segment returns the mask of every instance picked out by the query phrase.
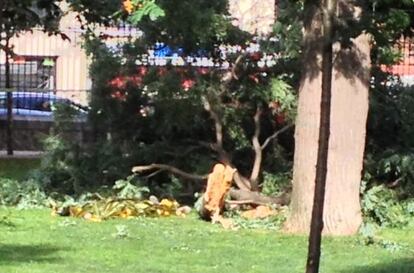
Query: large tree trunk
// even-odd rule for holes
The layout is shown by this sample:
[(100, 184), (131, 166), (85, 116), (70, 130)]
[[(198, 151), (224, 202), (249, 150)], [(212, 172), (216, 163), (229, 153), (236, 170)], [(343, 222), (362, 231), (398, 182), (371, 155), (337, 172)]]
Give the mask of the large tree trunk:
[[(358, 229), (362, 221), (360, 208), (359, 191), (363, 158), (365, 143), (366, 121), (368, 110), (368, 102), (370, 59), (370, 43), (368, 35), (362, 34), (353, 40), (348, 48), (341, 48), (336, 44), (334, 48), (334, 66), (332, 88), (331, 121), (326, 190), (323, 219), (324, 223), (323, 234), (342, 235), (354, 234)], [(300, 88), (298, 112), (295, 136), (295, 152), (293, 182), (293, 189), (291, 201), (291, 211), (285, 227), (288, 232), (301, 233), (309, 233), (314, 192), (320, 116), (321, 88), (321, 61), (322, 45), (319, 14), (316, 7), (309, 7), (308, 20), (305, 24), (305, 32), (304, 71)]]

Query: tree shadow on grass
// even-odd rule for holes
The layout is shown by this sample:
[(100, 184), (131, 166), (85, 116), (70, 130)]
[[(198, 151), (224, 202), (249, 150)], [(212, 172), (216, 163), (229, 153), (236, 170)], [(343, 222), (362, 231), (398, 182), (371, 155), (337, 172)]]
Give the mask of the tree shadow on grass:
[(339, 272), (342, 273), (414, 273), (414, 255), (413, 258), (409, 258), (395, 259), (394, 261), (386, 263), (380, 263), (372, 265), (362, 266), (358, 266)]
[(32, 262), (41, 263), (49, 263), (62, 262), (58, 255), (56, 255), (57, 252), (65, 249), (56, 247), (49, 245), (28, 245), (6, 244), (0, 244), (0, 265), (10, 265), (20, 263), (28, 263)]

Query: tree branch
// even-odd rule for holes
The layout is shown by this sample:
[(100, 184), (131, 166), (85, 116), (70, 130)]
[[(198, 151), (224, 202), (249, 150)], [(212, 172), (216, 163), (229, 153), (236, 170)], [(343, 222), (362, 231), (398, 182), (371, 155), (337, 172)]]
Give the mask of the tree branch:
[(223, 127), (220, 119), (218, 114), (214, 111), (208, 98), (205, 98), (204, 101), (204, 109), (209, 112), (210, 115), (214, 122), (215, 127), (216, 139), (216, 146), (222, 149), (223, 145)]
[[(215, 124), (216, 136), (216, 143), (210, 143), (200, 142), (200, 144), (213, 150), (217, 152), (219, 157), (219, 161), (226, 165), (230, 165), (231, 167), (235, 167), (231, 163), (231, 159), (229, 155), (223, 146), (223, 126), (220, 118), (218, 114), (214, 110), (208, 98), (204, 98), (204, 107), (206, 111), (208, 111)], [(234, 175), (234, 181), (239, 188), (245, 190), (251, 190), (251, 185), (250, 180), (244, 177), (237, 171)]]
[(234, 79), (239, 80), (239, 78), (236, 71), (238, 66), (243, 58), (244, 57), (243, 54), (240, 54), (236, 59), (234, 64), (231, 70), (232, 76)]
[(242, 175), (237, 171), (234, 174), (233, 178), (235, 182), (239, 189), (247, 191), (250, 191), (251, 189), (251, 181)]
[(222, 79), (223, 82), (229, 82), (234, 79), (238, 81), (240, 77), (237, 74), (237, 69), (239, 65), (245, 56), (245, 54), (241, 54), (239, 55), (238, 55), (233, 65), (231, 65), (231, 69), (226, 73)]
[(266, 139), (262, 145), (261, 144), (261, 149), (264, 150), (270, 142), (272, 140), (277, 137), (284, 132), (293, 127), (293, 124), (289, 124), (278, 130)]
[(135, 173), (140, 173), (153, 170), (162, 171), (167, 171), (178, 176), (182, 177), (186, 179), (197, 181), (203, 181), (207, 179), (208, 175), (194, 175), (179, 169), (173, 166), (165, 164), (149, 164), (151, 165), (136, 166), (132, 168), (132, 172)]
[(256, 112), (253, 119), (254, 120), (255, 130), (252, 139), (253, 148), (255, 153), (255, 156), (252, 170), (250, 178), (251, 183), (251, 187), (254, 191), (258, 190), (258, 185), (257, 181), (260, 171), (262, 159), (262, 149), (259, 141), (260, 131), (260, 116), (262, 111), (260, 106), (257, 106)]
[(273, 197), (267, 196), (262, 194), (258, 192), (250, 191), (239, 190), (232, 188), (231, 188), (229, 192), (230, 196), (233, 200), (237, 200), (238, 202), (242, 203), (242, 201), (249, 203), (260, 205), (271, 204), (285, 205), (289, 204), (290, 200), (290, 197), (288, 193), (284, 193), (279, 196)]
[(151, 173), (151, 174), (148, 175), (144, 177), (144, 179), (148, 179), (153, 177), (157, 175), (163, 171), (163, 170), (160, 169), (156, 171)]

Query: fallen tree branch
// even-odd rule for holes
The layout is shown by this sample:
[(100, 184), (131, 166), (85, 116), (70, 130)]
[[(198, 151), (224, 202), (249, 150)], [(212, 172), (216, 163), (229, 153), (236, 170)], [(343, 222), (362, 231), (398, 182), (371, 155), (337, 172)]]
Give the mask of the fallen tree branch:
[(239, 189), (248, 191), (251, 190), (251, 185), (249, 180), (238, 172), (239, 171), (236, 171), (233, 177), (235, 183), (239, 188)]
[(163, 170), (160, 169), (156, 171), (151, 173), (151, 174), (148, 175), (144, 177), (144, 179), (148, 179), (157, 175), (163, 171)]
[(151, 165), (136, 166), (132, 168), (132, 172), (135, 173), (140, 173), (153, 170), (162, 171), (167, 171), (173, 174), (177, 175), (186, 179), (197, 181), (203, 181), (207, 179), (209, 175), (197, 175), (188, 173), (173, 166), (165, 164), (149, 164)]
[(248, 204), (255, 203), (254, 200), (225, 200), (225, 203), (232, 205), (237, 205)]
[(276, 197), (272, 197), (264, 195), (258, 192), (241, 190), (236, 190), (238, 189), (231, 188), (229, 192), (231, 198), (238, 201), (248, 201), (248, 203), (262, 205), (267, 204), (288, 205), (290, 201), (290, 199), (289, 194), (285, 193), (281, 195)]

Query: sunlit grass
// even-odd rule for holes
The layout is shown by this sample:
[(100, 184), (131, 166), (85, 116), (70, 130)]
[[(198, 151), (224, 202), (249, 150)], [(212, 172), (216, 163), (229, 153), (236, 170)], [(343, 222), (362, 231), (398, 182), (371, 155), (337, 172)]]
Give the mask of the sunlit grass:
[[(202, 273), (217, 272), (274, 272), (289, 273), (304, 272), (307, 248), (307, 238), (303, 236), (292, 236), (269, 230), (249, 230), (229, 231), (199, 220), (196, 216), (185, 218), (172, 218), (125, 220), (114, 220), (98, 223), (93, 223), (80, 219), (52, 217), (49, 210), (33, 210), (19, 211), (15, 209), (0, 208), (0, 273), (55, 273), (102, 272), (125, 273), (134, 272), (165, 273), (198, 272)], [(379, 235), (388, 240), (397, 242), (405, 247), (393, 253), (379, 246), (362, 246), (355, 237), (335, 238), (324, 238), (321, 268), (321, 273), (414, 273), (414, 229), (384, 230)], [(24, 179), (32, 169), (39, 165), (39, 160), (28, 159), (0, 160), (0, 177)], [(121, 224), (127, 236), (122, 238), (117, 230)]]
[[(275, 231), (255, 230), (229, 231), (199, 220), (194, 216), (186, 218), (173, 218), (122, 220), (114, 220), (98, 223), (88, 222), (84, 220), (51, 216), (48, 210), (35, 210), (19, 211), (12, 209), (0, 209), (0, 216), (9, 215), (0, 227), (0, 272), (12, 273), (81, 272), (204, 272), (284, 272), (289, 273), (304, 272), (304, 268), (307, 246), (307, 238), (300, 236), (288, 236)], [(387, 230), (383, 236), (408, 244), (408, 248), (395, 252), (390, 252), (378, 246), (370, 247), (360, 245), (354, 237), (342, 238), (328, 238), (324, 241), (321, 272), (330, 273), (412, 273), (414, 268), (414, 254), (408, 250), (414, 248), (414, 230), (397, 231)], [(117, 236), (117, 228), (120, 224), (125, 226), (128, 236), (123, 238)]]

